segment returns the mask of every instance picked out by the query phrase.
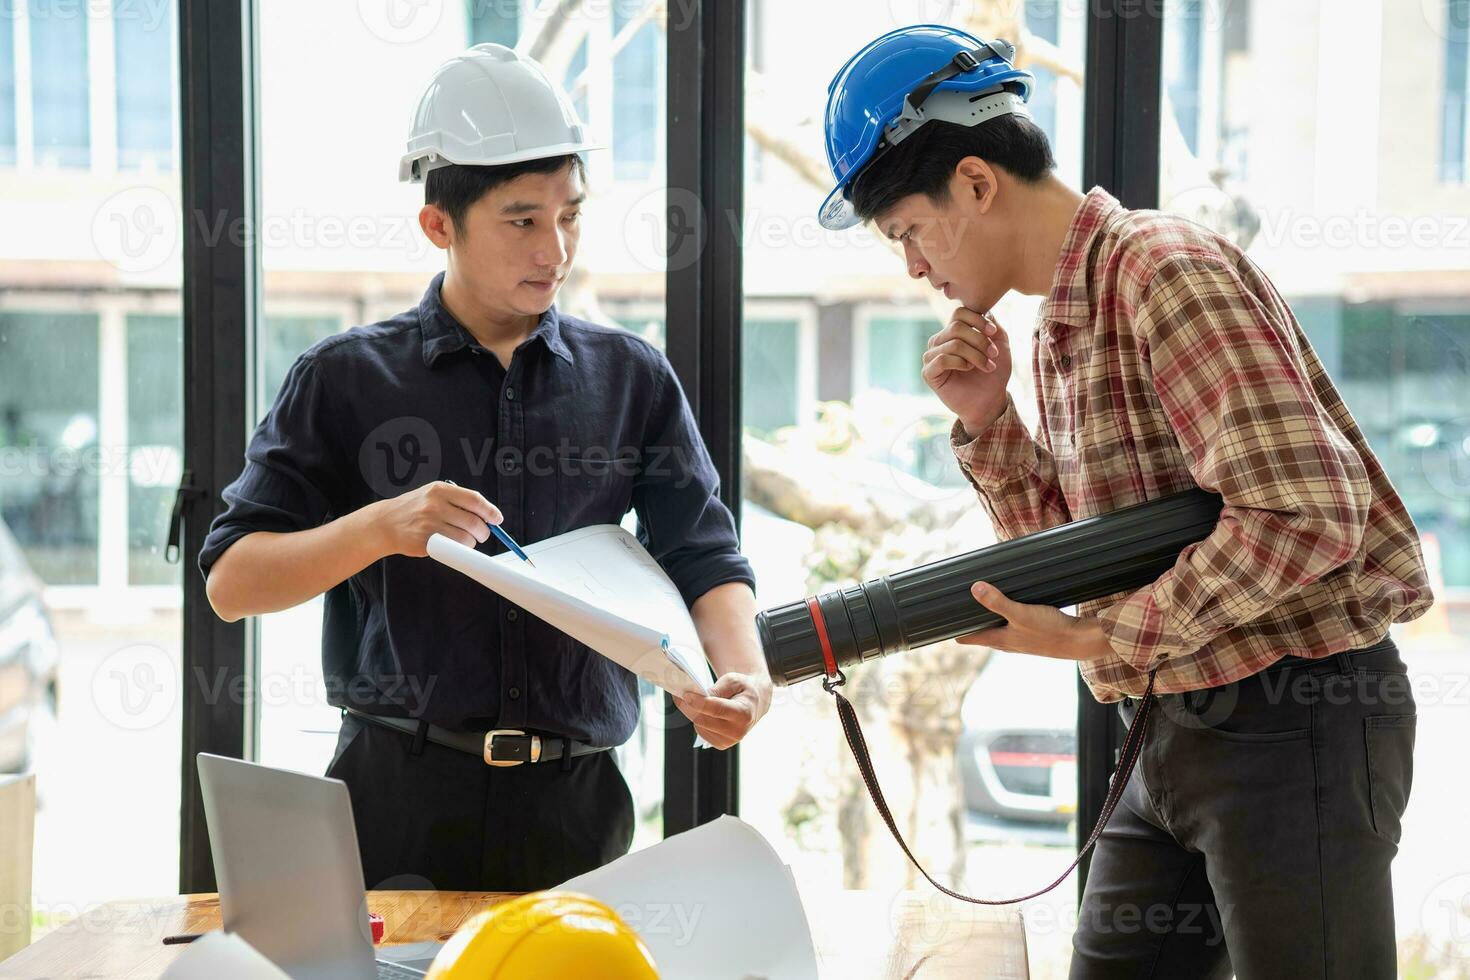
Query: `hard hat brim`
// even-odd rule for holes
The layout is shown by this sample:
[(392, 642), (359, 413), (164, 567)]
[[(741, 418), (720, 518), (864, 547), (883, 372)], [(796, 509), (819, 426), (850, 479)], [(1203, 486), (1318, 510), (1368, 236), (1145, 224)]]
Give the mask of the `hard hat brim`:
[(839, 185), (831, 191), (818, 212), (819, 223), (824, 229), (836, 231), (850, 228), (860, 224), (861, 220), (856, 213), (851, 202), (846, 196), (846, 186)]
[[(606, 149), (606, 145), (594, 142), (581, 142), (550, 146), (541, 146), (513, 153), (475, 159), (452, 159), (440, 153), (417, 152), (406, 154), (401, 158), (399, 168), (399, 182), (420, 183), (428, 172), (448, 165), (477, 166), (497, 166), (562, 156), (589, 151)], [(437, 158), (430, 166), (420, 166), (415, 174), (414, 163), (427, 160), (431, 155)]]

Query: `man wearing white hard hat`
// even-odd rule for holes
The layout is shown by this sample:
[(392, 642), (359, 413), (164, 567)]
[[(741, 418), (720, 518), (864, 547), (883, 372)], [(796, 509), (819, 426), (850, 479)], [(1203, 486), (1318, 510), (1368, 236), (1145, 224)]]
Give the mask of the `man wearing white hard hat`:
[(609, 750), (629, 738), (639, 719), (635, 676), (459, 573), (423, 557), (435, 532), (490, 553), (502, 551), (491, 524), (525, 544), (594, 524), (617, 524), (631, 507), (638, 513), (640, 539), (681, 590), (718, 678), (710, 696), (679, 702), (702, 736), (721, 750), (738, 742), (768, 709), (772, 689), (754, 632), (753, 575), (739, 551), (732, 516), (718, 498), (718, 479), (672, 368), (659, 350), (628, 332), (589, 323), (556, 309), (554, 301), (576, 258), (585, 185), (581, 152), (596, 149), (567, 99), (535, 63), (500, 45), (482, 44), (440, 66), (417, 107), (399, 177), (425, 186), (420, 228), (448, 260), (415, 309), (332, 337), (301, 354), (256, 434), (199, 558), (214, 609), (227, 620), (283, 609), (324, 593), (323, 663), (329, 701), (343, 709), (343, 726), (329, 774), (348, 783), (368, 885), (416, 879), (442, 889), (527, 890), (554, 884), (622, 855), (632, 841), (632, 798)]

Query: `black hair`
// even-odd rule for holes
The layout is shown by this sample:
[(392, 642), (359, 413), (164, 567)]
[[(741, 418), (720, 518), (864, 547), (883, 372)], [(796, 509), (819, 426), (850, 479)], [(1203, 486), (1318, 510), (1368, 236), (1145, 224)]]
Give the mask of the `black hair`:
[(1056, 168), (1055, 162), (1046, 133), (1027, 116), (1011, 113), (971, 126), (936, 120), (924, 124), (905, 140), (892, 147), (863, 169), (849, 187), (849, 198), (857, 215), (865, 222), (883, 214), (904, 198), (920, 192), (938, 203), (948, 199), (949, 183), (960, 160), (973, 155), (1027, 183), (1035, 183)]
[(425, 203), (437, 206), (444, 210), (456, 228), (462, 229), (464, 216), (470, 207), (493, 189), (523, 175), (556, 173), (569, 166), (573, 167), (579, 179), (585, 182), (586, 174), (584, 160), (577, 154), (563, 155), (501, 165), (448, 165), (431, 170), (425, 177)]

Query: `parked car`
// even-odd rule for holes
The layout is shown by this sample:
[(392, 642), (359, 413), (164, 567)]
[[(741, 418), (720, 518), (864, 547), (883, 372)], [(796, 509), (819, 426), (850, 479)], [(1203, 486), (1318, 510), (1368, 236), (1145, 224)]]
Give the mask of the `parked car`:
[(33, 736), (33, 721), (38, 711), (56, 709), (58, 648), (49, 618), (41, 598), (41, 583), (32, 572), (10, 530), (0, 521), (0, 772), (19, 772), (29, 768)]
[(966, 808), (977, 814), (1016, 820), (1063, 825), (1071, 821), (1076, 811), (1076, 754), (1077, 666), (1070, 661), (995, 651), (967, 695), (961, 709), (964, 726), (957, 755)]

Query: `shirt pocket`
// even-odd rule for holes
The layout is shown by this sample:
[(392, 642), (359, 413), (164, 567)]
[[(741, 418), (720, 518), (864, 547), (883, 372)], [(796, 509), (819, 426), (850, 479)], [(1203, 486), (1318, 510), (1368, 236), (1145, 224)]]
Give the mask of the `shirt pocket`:
[(1067, 487), (1069, 499), (1099, 499), (1110, 502), (1110, 506), (1123, 506), (1119, 501), (1127, 502), (1142, 499), (1137, 446), (1132, 433), (1118, 413), (1110, 411), (1090, 416), (1073, 438), (1073, 486)]
[(638, 469), (636, 458), (626, 454), (616, 455), (591, 449), (557, 456), (557, 525), (563, 531), (595, 524), (619, 524), (631, 506), (633, 485)]

